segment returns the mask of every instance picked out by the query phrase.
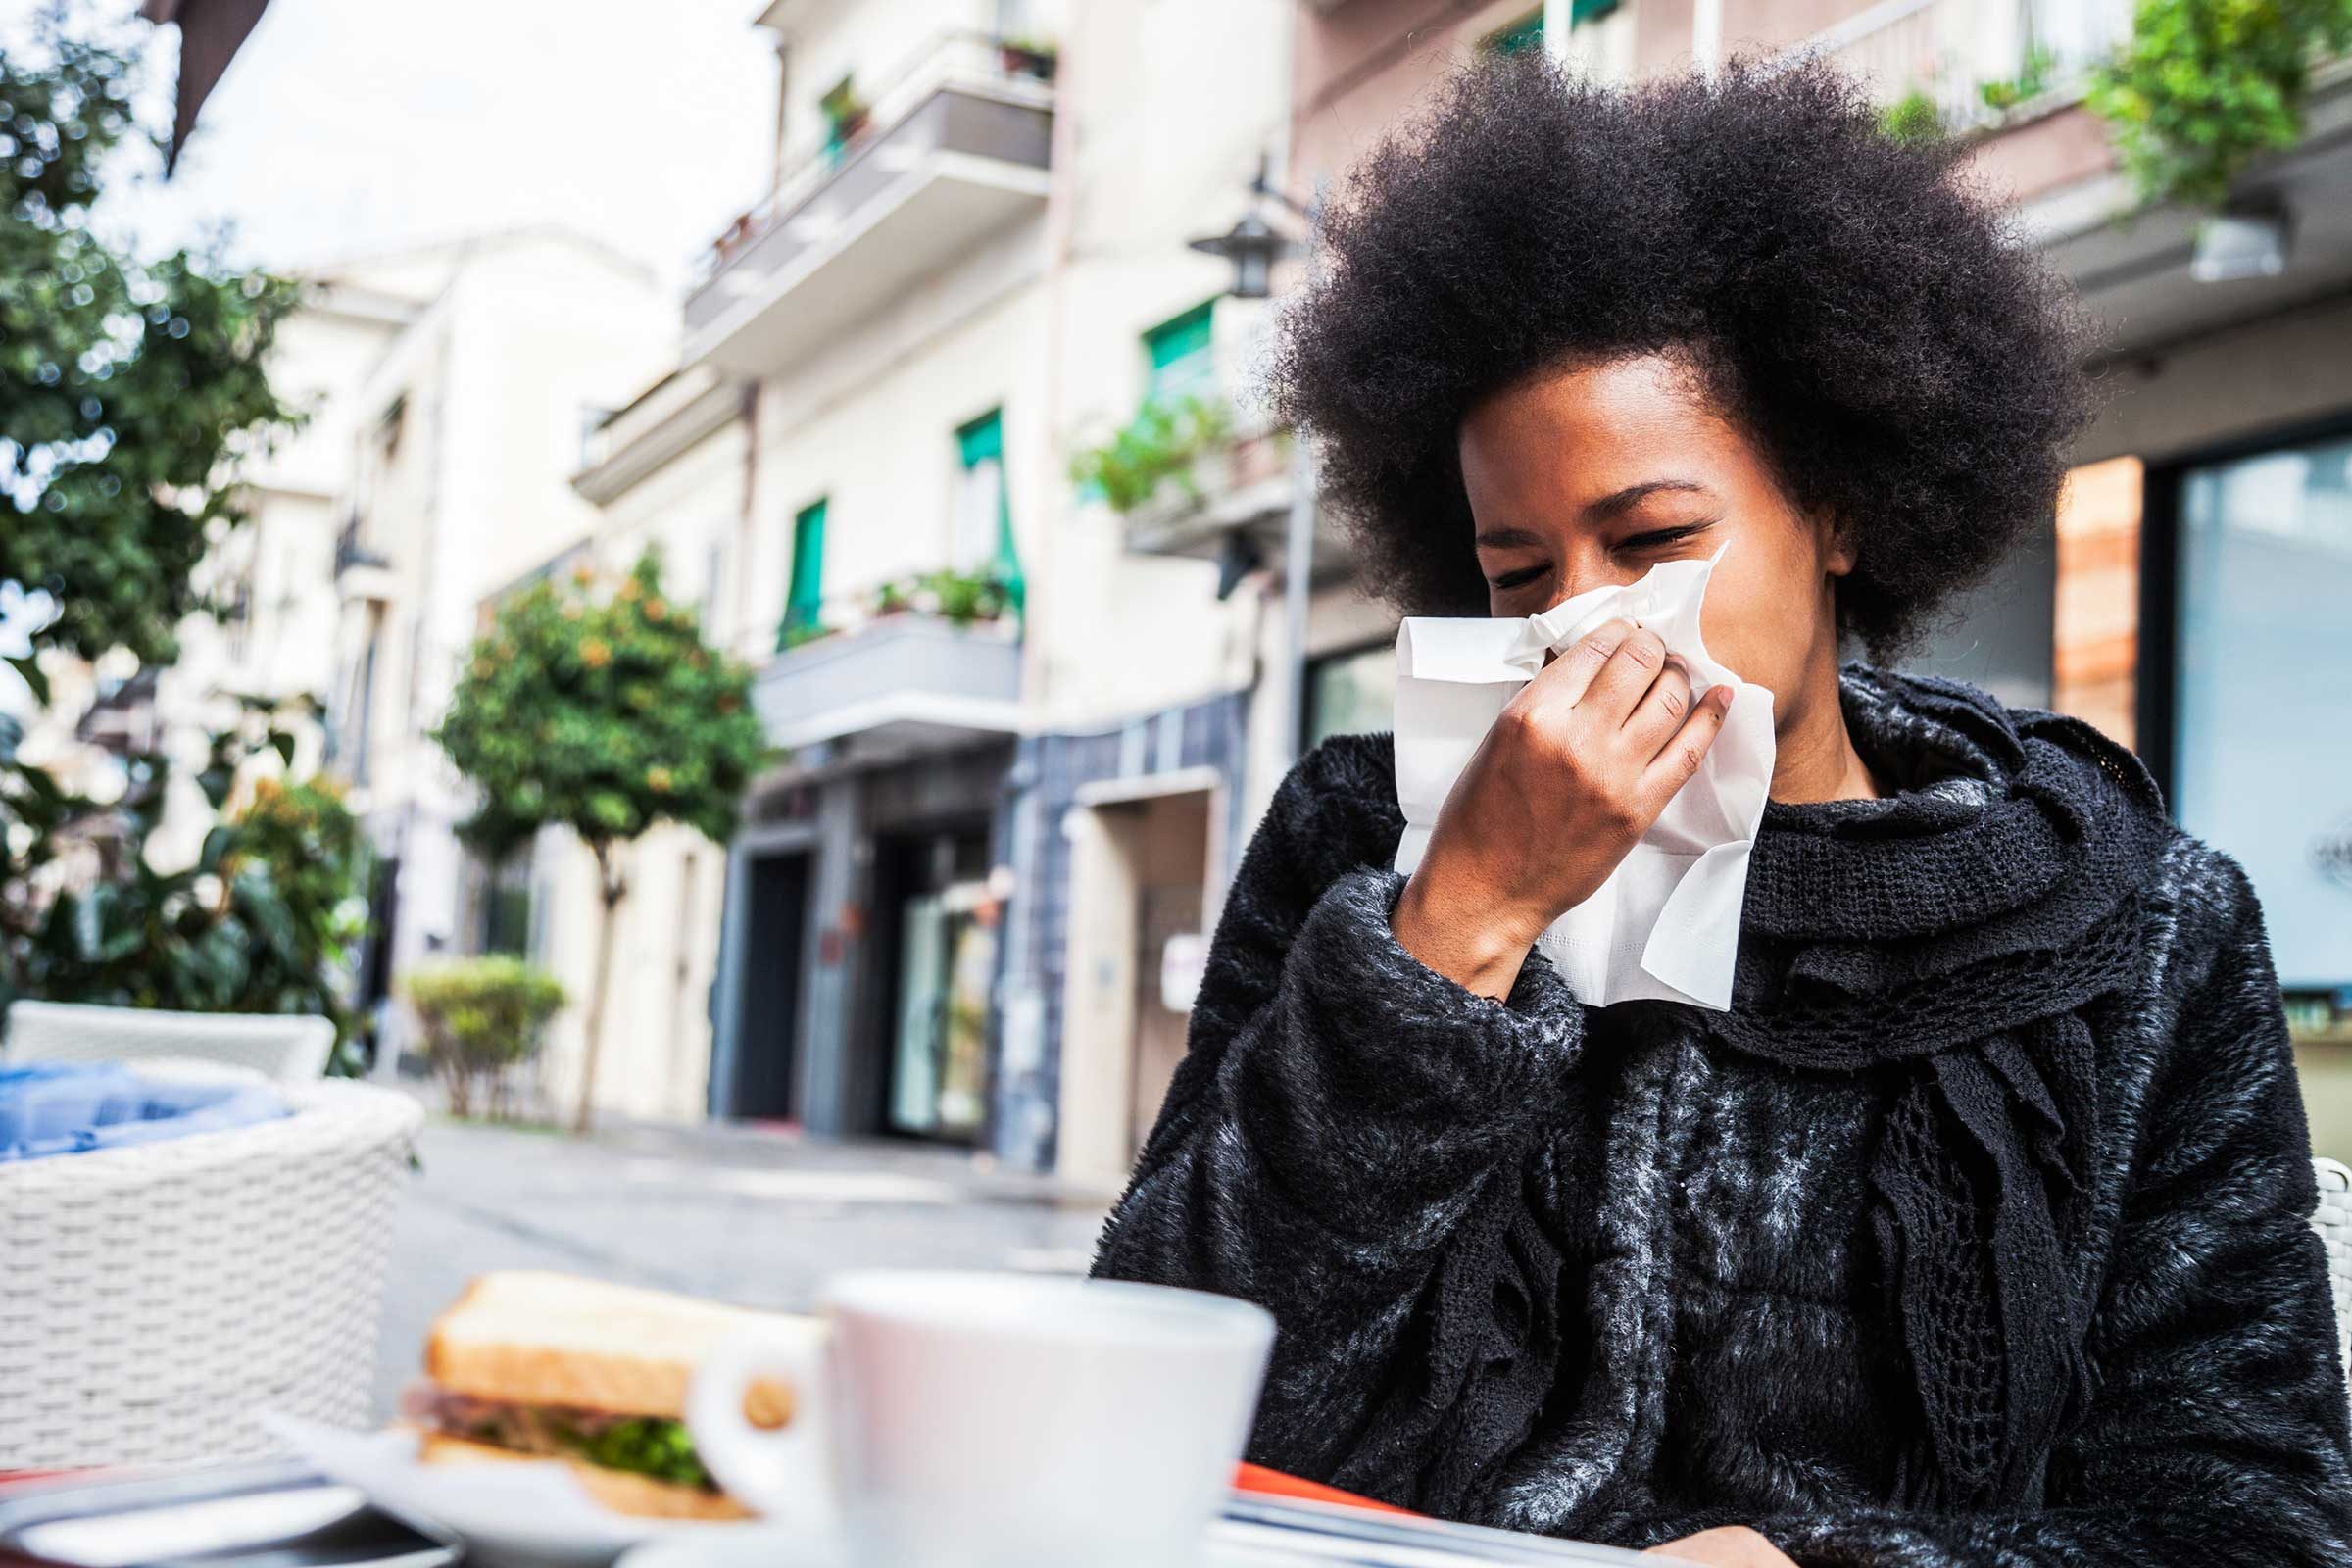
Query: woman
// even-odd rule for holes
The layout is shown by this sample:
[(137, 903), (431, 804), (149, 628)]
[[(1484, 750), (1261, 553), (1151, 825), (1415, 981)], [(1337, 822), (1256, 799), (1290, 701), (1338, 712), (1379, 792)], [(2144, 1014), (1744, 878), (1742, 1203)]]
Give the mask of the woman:
[(2235, 862), (2173, 828), (2135, 758), (2081, 723), (1838, 657), (1845, 636), (1886, 660), (2047, 515), (2090, 403), (2072, 297), (1956, 180), (1950, 150), (1886, 140), (1857, 88), (1819, 65), (1600, 90), (1527, 56), (1459, 74), (1431, 121), (1369, 158), (1326, 225), (1324, 272), (1290, 315), (1278, 384), (1285, 415), (1321, 437), (1327, 494), (1357, 530), (1366, 578), (1412, 612), (1516, 616), (1728, 546), (1703, 607), (1708, 651), (1776, 697), (1773, 797), (1752, 858), (1731, 1009), (1647, 1002), (1585, 1007), (1532, 942), (1605, 879), (1705, 753), (1722, 714), (1649, 632), (1617, 621), (1553, 660), (1512, 702), (1457, 783), (1410, 880), (1390, 869), (1400, 832), (1389, 735), (1333, 739), (1291, 770), (1242, 860), (1192, 1018), (1189, 1052), (1102, 1244), (1096, 1273), (1224, 1292), (1264, 1303), (1281, 1327), (1249, 1456), (1427, 1512), (1728, 1565), (2306, 1565), (2352, 1563), (2352, 1451), (2303, 1111), (2258, 905)]

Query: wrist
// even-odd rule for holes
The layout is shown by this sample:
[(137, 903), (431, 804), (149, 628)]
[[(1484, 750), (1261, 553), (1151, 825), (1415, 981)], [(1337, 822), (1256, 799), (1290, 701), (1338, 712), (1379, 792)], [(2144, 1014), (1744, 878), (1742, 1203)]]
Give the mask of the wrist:
[(1391, 930), (1404, 951), (1428, 968), (1456, 982), (1468, 991), (1498, 1001), (1506, 999), (1542, 927), (1523, 931), (1524, 923), (1486, 902), (1447, 900), (1424, 868), (1411, 875), (1391, 912)]

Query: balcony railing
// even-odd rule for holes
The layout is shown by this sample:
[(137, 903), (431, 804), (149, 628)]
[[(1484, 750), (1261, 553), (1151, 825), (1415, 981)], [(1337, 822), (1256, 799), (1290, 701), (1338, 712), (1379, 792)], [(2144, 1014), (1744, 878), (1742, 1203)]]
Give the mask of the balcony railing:
[(1825, 54), (1846, 73), (1868, 82), (1882, 102), (1891, 102), (1916, 89), (1932, 101), (1944, 127), (1955, 130), (1991, 122), (2016, 104), (2074, 89), (2092, 64), (2130, 36), (2130, 0), (2029, 0), (2029, 4), (1990, 4), (1984, 0), (1883, 0), (1783, 51), (1785, 62)]
[(1021, 646), (1011, 614), (960, 621), (935, 612), (907, 608), (879, 613), (799, 640), (791, 640), (757, 675), (753, 699), (769, 742), (794, 754), (793, 765), (805, 767), (943, 750), (1018, 730)]
[[(842, 298), (826, 295), (793, 316), (849, 318), (877, 281), (885, 287), (955, 259), (984, 230), (1042, 201), (1051, 141), (1053, 58), (988, 34), (959, 30), (940, 35), (883, 78), (840, 143), (809, 153), (781, 177), (774, 190), (716, 236), (701, 260), (684, 311), (690, 363), (730, 344), (834, 260), (906, 208), (905, 230), (850, 277), (834, 279)], [(738, 368), (760, 369), (755, 352), (804, 347), (812, 323), (800, 319), (778, 330), (785, 342), (737, 344)], [(908, 207), (936, 186), (951, 193), (920, 211)]]
[[(1119, 514), (1128, 551), (1140, 555), (1223, 559), (1233, 550), (1236, 535), (1248, 539), (1259, 559), (1272, 559), (1282, 548), (1294, 496), (1290, 431), (1274, 421), (1258, 384), (1264, 339), (1246, 333), (1229, 347), (1220, 347), (1200, 376), (1157, 400), (1165, 416), (1157, 430), (1142, 413), (1128, 431), (1172, 432), (1179, 445), (1152, 465), (1164, 470), (1142, 497), (1106, 497)], [(1340, 561), (1345, 547), (1338, 534), (1319, 522), (1314, 546), (1318, 568)]]
[(386, 602), (392, 597), (393, 579), (388, 559), (368, 546), (363, 516), (357, 511), (348, 514), (336, 536), (334, 555), (334, 576), (339, 595), (346, 601)]

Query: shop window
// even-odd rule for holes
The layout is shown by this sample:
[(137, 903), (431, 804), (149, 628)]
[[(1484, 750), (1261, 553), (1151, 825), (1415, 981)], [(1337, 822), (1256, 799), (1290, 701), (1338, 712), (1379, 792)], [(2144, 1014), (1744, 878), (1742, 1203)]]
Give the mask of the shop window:
[(2180, 475), (2174, 670), (2174, 805), (2181, 825), (2242, 862), (2262, 902), (2273, 955), (2282, 984), (2291, 991), (2352, 986), (2352, 641), (2344, 631), (2352, 617), (2352, 437), (2339, 437), (2189, 468)]
[(1310, 747), (1336, 734), (1393, 730), (1396, 658), (1393, 644), (1384, 642), (1345, 653), (1308, 661), (1305, 744)]

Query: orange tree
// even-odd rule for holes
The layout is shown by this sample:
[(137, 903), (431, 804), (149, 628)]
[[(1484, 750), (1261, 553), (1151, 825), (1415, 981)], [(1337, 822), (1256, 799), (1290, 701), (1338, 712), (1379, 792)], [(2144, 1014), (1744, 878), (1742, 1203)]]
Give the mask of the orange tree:
[(567, 827), (591, 850), (598, 867), (602, 916), (589, 1000), (575, 1127), (585, 1130), (591, 1117), (617, 908), (628, 893), (627, 846), (659, 822), (685, 824), (723, 845), (733, 832), (740, 798), (766, 754), (745, 665), (706, 645), (695, 612), (662, 596), (659, 555), (650, 549), (615, 585), (583, 568), (561, 581), (536, 582), (502, 604), (488, 632), (474, 643), (435, 739), (478, 792), (478, 806), (460, 830), (466, 843), (495, 864), (550, 824)]

